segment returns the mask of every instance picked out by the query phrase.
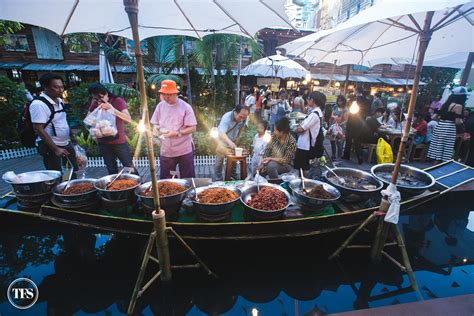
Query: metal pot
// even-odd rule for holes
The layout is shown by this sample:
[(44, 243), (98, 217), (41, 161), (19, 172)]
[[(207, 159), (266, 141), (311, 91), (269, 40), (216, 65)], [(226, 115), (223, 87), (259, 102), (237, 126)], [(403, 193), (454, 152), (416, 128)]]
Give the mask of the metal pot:
[[(54, 170), (44, 170), (40, 171), (34, 171), (22, 173), (17, 175), (28, 182), (16, 183), (12, 182), (5, 179), (5, 182), (10, 183), (12, 187), (15, 194), (24, 195), (40, 195), (48, 193), (51, 193), (52, 188), (56, 186), (61, 180), (61, 172)], [(44, 181), (30, 182), (27, 179), (39, 174), (48, 176), (51, 180)]]
[[(175, 206), (181, 203), (186, 196), (187, 192), (191, 189), (191, 185), (188, 180), (180, 179), (164, 179), (156, 181), (159, 183), (162, 182), (172, 182), (186, 187), (186, 190), (182, 192), (177, 194), (164, 197), (160, 196), (159, 201), (160, 199), (160, 206), (164, 209)], [(153, 196), (146, 196), (145, 192), (152, 184), (152, 182), (148, 182), (139, 186), (135, 189), (135, 193), (141, 200), (143, 204), (152, 209), (154, 209), (154, 200)]]
[[(397, 189), (402, 195), (406, 195), (411, 196), (422, 194), (426, 190), (432, 187), (435, 183), (435, 179), (431, 175), (424, 171), (414, 167), (402, 164), (400, 166), (399, 173), (403, 176), (413, 176), (425, 184), (422, 186), (417, 186), (401, 185), (397, 184)], [(372, 167), (371, 170), (372, 175), (387, 185), (391, 183), (391, 181), (380, 176), (379, 174), (382, 172), (386, 172), (393, 173), (394, 168), (394, 164), (379, 164)]]
[[(83, 193), (75, 194), (63, 194), (64, 189), (68, 181), (65, 181), (55, 187), (52, 191), (53, 194), (56, 198), (58, 202), (65, 204), (73, 204), (75, 205), (80, 204), (84, 204), (88, 202), (93, 203), (97, 198), (97, 189), (94, 187), (91, 191)], [(77, 179), (75, 180), (71, 180), (70, 187), (74, 187), (76, 185), (83, 183), (90, 183), (94, 185), (97, 179)]]
[(328, 199), (315, 198), (307, 196), (301, 193), (301, 178), (293, 179), (289, 184), (293, 195), (300, 204), (311, 207), (317, 208), (321, 208), (339, 199), (341, 196), (340, 192), (334, 187), (329, 184), (317, 180), (309, 179), (304, 179), (305, 189), (309, 191), (310, 190), (317, 186), (322, 185), (325, 190), (333, 196)]
[(129, 200), (131, 201), (135, 199), (134, 191), (140, 184), (140, 177), (136, 175), (128, 174), (123, 174), (117, 179), (125, 179), (136, 180), (137, 184), (129, 188), (122, 190), (114, 190), (116, 191), (109, 190), (105, 190), (105, 187), (118, 175), (113, 173), (113, 175), (109, 175), (101, 178), (96, 181), (95, 184), (96, 189), (98, 190), (101, 196), (109, 200), (115, 201), (120, 200)]
[(252, 207), (247, 204), (251, 199), (253, 194), (257, 193), (257, 185), (252, 185), (247, 187), (242, 191), (241, 200), (244, 206), (244, 208), (251, 216), (262, 219), (274, 219), (280, 217), (292, 202), (291, 201), (291, 195), (285, 189), (278, 185), (267, 183), (259, 185), (260, 189), (264, 187), (268, 187), (276, 189), (284, 193), (287, 198), (287, 205), (283, 208), (276, 210), (262, 210), (256, 209)]
[(334, 175), (329, 172), (325, 172), (324, 176), (326, 180), (340, 191), (342, 197), (345, 201), (352, 202), (366, 201), (367, 200), (382, 190), (383, 186), (383, 183), (371, 174), (367, 172), (361, 170), (350, 168), (336, 168), (331, 170), (339, 176), (351, 176), (360, 179), (366, 180), (372, 184), (376, 186), (376, 188), (368, 190), (362, 189), (355, 189), (344, 186), (340, 184), (338, 180)]
[(195, 196), (191, 199), (193, 203), (195, 210), (198, 212), (210, 214), (216, 214), (230, 212), (233, 208), (239, 199), (241, 195), (241, 191), (233, 186), (226, 187), (216, 186), (210, 186), (200, 187), (195, 189), (195, 194), (198, 195), (204, 191), (211, 188), (224, 188), (236, 192), (239, 196), (235, 199), (226, 203), (216, 204), (204, 204), (196, 201)]

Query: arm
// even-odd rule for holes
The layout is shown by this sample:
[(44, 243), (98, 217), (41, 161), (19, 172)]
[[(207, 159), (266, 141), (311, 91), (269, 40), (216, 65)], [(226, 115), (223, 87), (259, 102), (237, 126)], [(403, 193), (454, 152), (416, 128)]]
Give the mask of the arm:
[(462, 124), (463, 123), (462, 114), (462, 105), (458, 104), (456, 104), (454, 108), (454, 111), (456, 115), (455, 124), (458, 125)]
[[(272, 158), (272, 160), (273, 160), (280, 164), (284, 165), (289, 164), (292, 160), (294, 156), (295, 150), (296, 152), (296, 144), (294, 141), (290, 141), (285, 149), (283, 157), (279, 158)], [(289, 134), (288, 137), (291, 137)]]
[(99, 107), (102, 109), (108, 110), (113, 109), (113, 114), (126, 122), (131, 123), (132, 121), (131, 116), (128, 111), (128, 109), (123, 109), (125, 110), (120, 111), (113, 107), (110, 103), (106, 102), (99, 104)]
[(53, 142), (51, 138), (46, 132), (44, 128), (46, 124), (40, 123), (33, 123), (33, 127), (35, 131), (39, 136), (46, 146), (53, 151), (56, 156), (60, 157), (69, 155), (69, 152), (65, 149), (59, 147)]
[(219, 139), (223, 141), (226, 144), (232, 149), (235, 149), (236, 146), (234, 142), (231, 141), (229, 137), (228, 137), (226, 133), (220, 132), (219, 133)]

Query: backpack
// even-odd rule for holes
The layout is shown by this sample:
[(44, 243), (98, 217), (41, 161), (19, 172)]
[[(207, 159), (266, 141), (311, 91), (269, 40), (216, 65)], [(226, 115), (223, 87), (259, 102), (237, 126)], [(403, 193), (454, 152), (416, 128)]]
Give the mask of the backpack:
[(36, 147), (36, 132), (34, 131), (33, 124), (31, 120), (30, 108), (31, 104), (34, 100), (38, 100), (46, 104), (50, 110), (51, 114), (44, 126), (45, 127), (50, 123), (51, 123), (54, 137), (56, 133), (54, 125), (52, 121), (56, 113), (64, 112), (64, 106), (61, 110), (55, 111), (54, 106), (44, 97), (39, 96), (34, 98), (31, 102), (26, 104), (21, 112), (20, 117), (17, 124), (17, 130), (20, 140), (21, 144), (25, 147)]
[(310, 139), (309, 159), (313, 159), (322, 157), (324, 154), (324, 143), (323, 145), (324, 139), (324, 133), (322, 125), (322, 117), (320, 116), (315, 112), (312, 112), (319, 116), (320, 122), (320, 127), (314, 146), (310, 145), (312, 144), (312, 139), (311, 130), (309, 129), (308, 128)]

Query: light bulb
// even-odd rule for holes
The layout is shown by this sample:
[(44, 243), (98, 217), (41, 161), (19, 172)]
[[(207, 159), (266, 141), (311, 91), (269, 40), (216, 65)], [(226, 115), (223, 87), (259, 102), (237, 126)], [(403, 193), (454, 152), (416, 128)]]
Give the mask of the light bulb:
[(152, 88), (154, 90), (156, 87), (155, 83), (154, 85), (153, 83), (151, 86), (151, 90)]
[(308, 82), (312, 81), (311, 80), (311, 74), (309, 73), (305, 75), (305, 80)]
[(360, 108), (356, 101), (352, 101), (354, 102), (352, 103), (349, 110), (351, 114), (357, 114), (359, 112)]
[(321, 83), (317, 80), (315, 81), (314, 82), (315, 85), (319, 85)]
[(138, 126), (137, 124), (137, 129), (139, 133), (144, 133), (146, 131), (146, 127), (144, 121), (142, 120), (144, 119), (140, 120)]
[(269, 143), (271, 140), (271, 132), (268, 130), (266, 130), (264, 135), (263, 138), (264, 142)]
[(251, 311), (251, 315), (254, 316), (258, 316), (258, 310), (255, 308), (254, 307)]
[(212, 127), (210, 131), (210, 136), (213, 138), (217, 138), (219, 134), (217, 129), (216, 127)]
[(340, 87), (340, 82), (335, 82), (335, 87)]

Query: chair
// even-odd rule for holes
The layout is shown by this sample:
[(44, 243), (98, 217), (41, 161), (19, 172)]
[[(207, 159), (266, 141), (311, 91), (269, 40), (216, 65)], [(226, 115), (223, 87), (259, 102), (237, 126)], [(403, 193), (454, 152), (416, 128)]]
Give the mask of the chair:
[(427, 155), (429, 145), (427, 144), (419, 144), (417, 145), (413, 145), (413, 147), (411, 151), (410, 160), (411, 161), (418, 161), (425, 162)]
[(240, 172), (241, 178), (242, 180), (246, 178), (247, 176), (247, 157), (246, 155), (240, 156), (230, 155), (226, 155), (227, 159), (225, 175), (224, 181), (230, 181), (232, 177), (233, 165), (238, 162), (240, 162)]
[(376, 150), (377, 144), (364, 143), (360, 145), (362, 146), (363, 149), (367, 148), (368, 150), (368, 163), (370, 164), (374, 155), (376, 152)]

